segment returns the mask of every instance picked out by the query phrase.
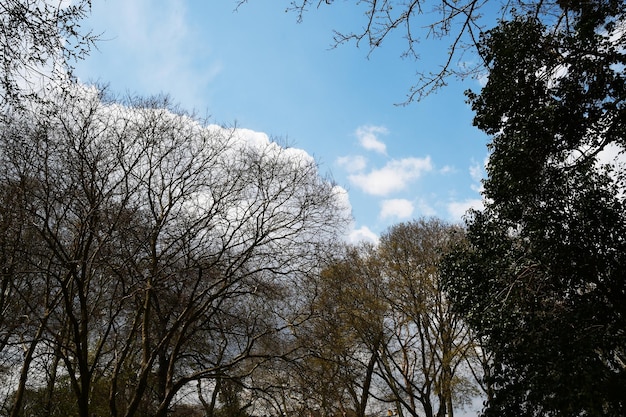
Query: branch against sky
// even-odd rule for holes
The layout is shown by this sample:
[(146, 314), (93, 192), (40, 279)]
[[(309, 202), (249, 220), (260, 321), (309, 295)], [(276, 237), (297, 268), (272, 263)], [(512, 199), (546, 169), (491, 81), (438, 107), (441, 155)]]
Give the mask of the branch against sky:
[[(354, 8), (357, 29), (341, 27), (333, 29), (333, 48), (349, 43), (368, 48), (368, 57), (376, 50), (387, 45), (392, 38), (400, 37), (406, 42), (400, 57), (417, 61), (416, 80), (409, 90), (402, 106), (419, 100), (447, 85), (449, 78), (479, 77), (485, 73), (485, 61), (478, 47), (483, 32), (497, 25), (499, 21), (511, 18), (513, 14), (527, 14), (536, 16), (550, 24), (560, 25), (572, 4), (550, 0), (546, 1), (504, 0), (495, 1), (481, 0), (361, 0), (351, 7), (332, 0), (290, 0), (285, 10), (295, 14), (298, 22), (302, 22), (311, 10), (333, 7), (337, 10), (348, 7)], [(427, 45), (433, 44), (439, 52), (446, 49), (447, 53), (434, 57)], [(250, 0), (237, 0), (239, 8)]]
[(3, 0), (0, 4), (0, 47), (2, 51), (0, 58), (0, 104), (4, 106), (8, 103), (13, 105), (22, 104), (20, 100), (26, 96), (32, 96), (42, 84), (36, 80), (50, 78), (55, 74), (65, 77), (72, 69), (71, 62), (85, 57), (94, 46), (97, 39), (91, 32), (82, 30), (79, 22), (91, 12), (91, 0), (81, 0), (70, 2), (63, 0), (49, 0), (45, 1), (29, 0)]

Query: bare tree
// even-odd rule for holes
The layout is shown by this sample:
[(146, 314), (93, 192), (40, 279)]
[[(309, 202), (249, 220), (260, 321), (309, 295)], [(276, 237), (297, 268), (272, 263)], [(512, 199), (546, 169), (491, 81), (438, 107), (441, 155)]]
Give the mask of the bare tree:
[(91, 0), (83, 0), (68, 2), (61, 0), (5, 0), (0, 3), (0, 48), (3, 52), (0, 56), (0, 109), (4, 112), (8, 107), (25, 105), (24, 100), (39, 96), (43, 79), (66, 78), (71, 74), (71, 61), (84, 57), (94, 45), (97, 38), (91, 32), (81, 32), (80, 21), (90, 12)]
[[(301, 151), (284, 148), (265, 138), (253, 137), (240, 129), (202, 124), (189, 115), (175, 111), (165, 99), (135, 100), (125, 103), (106, 101), (96, 89), (77, 89), (71, 101), (65, 93), (40, 107), (36, 115), (24, 111), (27, 130), (2, 143), (11, 173), (25, 185), (19, 206), (38, 243), (26, 256), (37, 268), (21, 273), (42, 277), (50, 298), (44, 305), (30, 299), (33, 312), (39, 305), (34, 352), (51, 360), (39, 362), (39, 371), (24, 376), (55, 374), (58, 367), (67, 378), (76, 403), (76, 414), (83, 416), (104, 410), (111, 415), (166, 415), (182, 393), (198, 381), (245, 378), (264, 360), (283, 353), (266, 349), (289, 326), (285, 318), (298, 281), (316, 267), (318, 256), (338, 237), (347, 215), (341, 190), (319, 175), (315, 161)], [(53, 394), (59, 390), (50, 385)]]

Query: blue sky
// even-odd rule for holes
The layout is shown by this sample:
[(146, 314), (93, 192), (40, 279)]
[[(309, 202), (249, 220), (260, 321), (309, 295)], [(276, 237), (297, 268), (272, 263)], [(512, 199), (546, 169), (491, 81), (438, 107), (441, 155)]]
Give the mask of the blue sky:
[(462, 93), (466, 88), (480, 89), (477, 80), (451, 81), (449, 86), (420, 102), (398, 107), (416, 80), (417, 65), (438, 65), (446, 51), (442, 45), (425, 46), (418, 63), (400, 57), (405, 45), (401, 37), (391, 38), (369, 56), (366, 45), (358, 49), (353, 43), (332, 49), (333, 28), (345, 31), (359, 27), (363, 20), (356, 6), (343, 2), (310, 11), (299, 24), (295, 13), (286, 13), (289, 0), (251, 0), (237, 9), (234, 0), (207, 1), (175, 0), (102, 0), (94, 2), (92, 16), (83, 26), (103, 35), (97, 50), (75, 67), (81, 81), (106, 83), (113, 93), (148, 95), (167, 93), (184, 109), (192, 110), (218, 124), (233, 125), (257, 131), (306, 151), (319, 161), (322, 171), (348, 190), (354, 218), (352, 238), (373, 239), (392, 224), (424, 216), (435, 216), (457, 223), (466, 209), (480, 204), (480, 179), (484, 174), (487, 137), (471, 125), (472, 113)]

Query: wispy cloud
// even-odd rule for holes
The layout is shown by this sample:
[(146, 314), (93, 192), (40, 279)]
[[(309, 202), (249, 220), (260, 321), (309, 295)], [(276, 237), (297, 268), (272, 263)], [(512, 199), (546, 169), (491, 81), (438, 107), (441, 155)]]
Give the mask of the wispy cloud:
[(357, 156), (345, 156), (337, 158), (336, 163), (350, 173), (361, 172), (366, 168), (367, 164), (367, 159), (364, 157), (359, 155)]
[(382, 201), (381, 205), (380, 218), (383, 219), (396, 219), (400, 220), (410, 218), (413, 214), (414, 210), (414, 206), (412, 202), (406, 199), (391, 199)]
[(452, 173), (456, 172), (456, 170), (453, 166), (447, 165), (445, 165), (445, 166), (439, 169), (439, 173), (443, 175), (451, 174)]
[(358, 139), (361, 146), (367, 150), (370, 150), (382, 154), (386, 154), (386, 144), (379, 140), (378, 136), (388, 134), (388, 129), (382, 126), (365, 125), (358, 128), (355, 133)]
[[(484, 210), (484, 202), (482, 198), (467, 198), (465, 199), (452, 201), (447, 203), (446, 208), (450, 219), (454, 221), (460, 221), (469, 209)], [(468, 169), (469, 175), (472, 181), (470, 185), (471, 190), (479, 194), (483, 194), (484, 188), (482, 181), (486, 176), (486, 166), (488, 162), (488, 155), (482, 162), (472, 161)]]
[(482, 193), (484, 189), (482, 181), (486, 176), (486, 167), (488, 160), (488, 158), (481, 163), (475, 161), (470, 165), (469, 170), (470, 176), (474, 183), (471, 187), (472, 190), (477, 192)]
[(433, 167), (430, 157), (420, 158), (411, 157), (398, 160), (392, 160), (386, 164), (383, 168), (373, 170), (368, 173), (360, 173), (352, 174), (348, 176), (349, 181), (367, 194), (382, 196), (405, 189), (411, 182), (419, 178), (423, 173), (431, 171)]
[(221, 72), (222, 66), (220, 62), (210, 55), (206, 43), (196, 43), (197, 34), (195, 29), (189, 25), (187, 3), (182, 0), (174, 0), (162, 3), (157, 7), (147, 0), (136, 0), (130, 1), (110, 0), (107, 6), (95, 4), (93, 15), (96, 20), (95, 32), (103, 31), (103, 46), (110, 41), (112, 46), (123, 42), (123, 48), (119, 48), (115, 61), (107, 64), (117, 71), (126, 71), (125, 76), (133, 81), (133, 88), (151, 94), (165, 92), (172, 93), (178, 101), (183, 101), (188, 107), (201, 106), (205, 101), (204, 90)]
[(417, 210), (421, 216), (429, 217), (438, 215), (437, 214), (437, 210), (431, 206), (431, 204), (424, 199), (419, 199), (417, 202)]

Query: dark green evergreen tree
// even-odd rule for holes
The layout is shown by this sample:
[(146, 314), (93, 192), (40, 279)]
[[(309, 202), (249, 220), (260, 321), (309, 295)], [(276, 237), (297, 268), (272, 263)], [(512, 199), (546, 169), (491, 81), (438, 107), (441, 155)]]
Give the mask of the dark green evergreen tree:
[(482, 338), (493, 359), (488, 375), (489, 393), (484, 412), (485, 416), (626, 416), (626, 245), (625, 170), (616, 162), (607, 163), (606, 154), (622, 152), (626, 144), (625, 3), (615, 0), (562, 1), (551, 23), (528, 14), (503, 22), (482, 37), (480, 48), (489, 70), (489, 81), (479, 94), (467, 93), (476, 115), (475, 125), (492, 136), (485, 188), (486, 210), (468, 215), (468, 245), (457, 249), (446, 261), (444, 269), (446, 287), (456, 307)]

